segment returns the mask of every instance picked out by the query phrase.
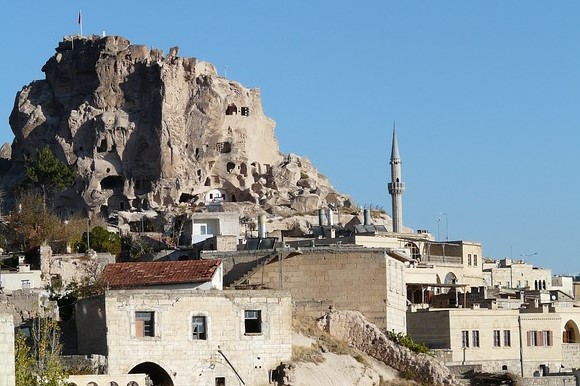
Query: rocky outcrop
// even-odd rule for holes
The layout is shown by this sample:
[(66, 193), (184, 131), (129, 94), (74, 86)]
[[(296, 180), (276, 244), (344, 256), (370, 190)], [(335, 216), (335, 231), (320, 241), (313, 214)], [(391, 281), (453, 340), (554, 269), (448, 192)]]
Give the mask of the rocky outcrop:
[(23, 160), (41, 147), (49, 145), (56, 156), (79, 170), (75, 185), (62, 194), (56, 204), (64, 210), (74, 212), (84, 211), (108, 213), (117, 210), (166, 208), (183, 203), (202, 205), (218, 201), (240, 201), (287, 207), (293, 212), (306, 212), (328, 204), (351, 206), (348, 198), (334, 191), (327, 179), (314, 168), (307, 159), (293, 155), (282, 156), (274, 133), (274, 121), (263, 114), (259, 89), (247, 89), (238, 83), (218, 75), (213, 65), (196, 59), (178, 57), (178, 48), (172, 48), (166, 57), (160, 50), (132, 44), (124, 37), (76, 37), (65, 38), (56, 49), (56, 54), (42, 67), (47, 79), (32, 82), (18, 93), (10, 119), (15, 138), (12, 148), (12, 167), (1, 183), (8, 188), (16, 186), (23, 178)]
[(361, 313), (354, 311), (341, 311), (331, 310), (322, 317), (318, 323), (319, 327), (334, 337), (345, 341), (351, 346), (390, 366), (414, 380), (434, 385), (459, 385), (447, 367), (437, 360), (424, 354), (417, 354), (404, 347), (398, 345), (390, 340), (373, 324), (367, 321)]

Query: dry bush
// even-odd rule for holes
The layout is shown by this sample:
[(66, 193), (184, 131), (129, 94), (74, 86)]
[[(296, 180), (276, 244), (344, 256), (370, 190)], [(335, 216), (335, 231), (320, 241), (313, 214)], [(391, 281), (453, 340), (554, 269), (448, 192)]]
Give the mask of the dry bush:
[[(331, 352), (338, 355), (346, 355), (351, 356), (366, 366), (367, 364), (362, 353), (358, 350), (349, 346), (347, 342), (336, 339), (329, 334), (323, 331), (318, 328), (316, 319), (314, 317), (295, 312), (293, 316), (293, 330), (311, 338), (316, 340), (318, 342), (311, 348), (305, 348), (305, 351), (318, 350), (321, 358), (323, 352)], [(293, 357), (294, 355), (294, 348), (293, 350)]]
[(295, 362), (321, 363), (325, 361), (324, 360), (320, 348), (313, 343), (311, 347), (295, 346), (292, 349), (292, 361)]

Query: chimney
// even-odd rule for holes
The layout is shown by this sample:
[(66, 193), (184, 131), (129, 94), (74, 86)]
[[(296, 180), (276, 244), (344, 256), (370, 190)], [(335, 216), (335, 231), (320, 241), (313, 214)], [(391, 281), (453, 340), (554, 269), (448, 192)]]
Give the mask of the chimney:
[(371, 225), (371, 221), (370, 210), (368, 209), (364, 209), (363, 213), (364, 219), (364, 225)]
[(332, 227), (334, 224), (333, 214), (333, 210), (332, 209), (328, 209), (328, 225)]
[(319, 226), (322, 227), (325, 225), (325, 216), (324, 209), (319, 209), (318, 212)]
[(267, 234), (266, 225), (266, 216), (264, 215), (260, 215), (258, 218), (258, 237), (261, 238), (266, 238), (266, 232)]

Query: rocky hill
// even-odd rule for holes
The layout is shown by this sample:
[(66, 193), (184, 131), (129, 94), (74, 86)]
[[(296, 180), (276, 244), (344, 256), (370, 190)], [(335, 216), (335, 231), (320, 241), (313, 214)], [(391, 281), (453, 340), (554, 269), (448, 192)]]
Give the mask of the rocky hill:
[(304, 158), (281, 154), (274, 133), (275, 122), (263, 114), (259, 89), (247, 89), (238, 83), (219, 76), (212, 64), (178, 56), (178, 48), (171, 48), (168, 54), (142, 45), (133, 45), (124, 37), (66, 37), (42, 69), (47, 79), (33, 81), (18, 93), (9, 122), (15, 136), (11, 153), (11, 166), (2, 179), (2, 186), (9, 191), (24, 179), (24, 160), (39, 148), (48, 145), (56, 156), (78, 170), (77, 182), (56, 200), (57, 209), (69, 213), (101, 213), (107, 216), (111, 211), (141, 209), (167, 209), (183, 203), (201, 205), (216, 201), (243, 202), (288, 208), (289, 212), (307, 212), (327, 205), (352, 206), (348, 197), (335, 191), (327, 180)]

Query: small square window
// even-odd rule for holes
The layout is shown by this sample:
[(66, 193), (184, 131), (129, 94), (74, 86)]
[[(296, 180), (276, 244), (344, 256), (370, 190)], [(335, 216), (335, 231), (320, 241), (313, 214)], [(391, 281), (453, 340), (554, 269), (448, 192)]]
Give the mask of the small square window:
[(154, 324), (154, 312), (150, 311), (135, 311), (135, 315), (136, 337), (155, 337)]
[(245, 328), (245, 333), (247, 334), (262, 333), (261, 326), (261, 310), (244, 310)]
[(215, 386), (226, 386), (225, 377), (216, 377), (215, 380)]
[(205, 340), (207, 339), (206, 330), (206, 317), (204, 316), (193, 316), (192, 319), (192, 336), (194, 340)]

